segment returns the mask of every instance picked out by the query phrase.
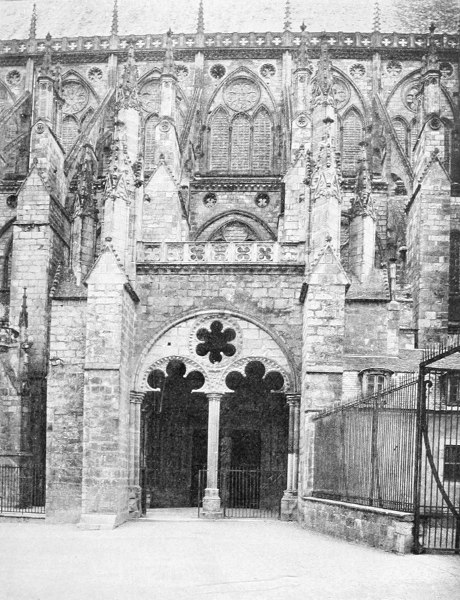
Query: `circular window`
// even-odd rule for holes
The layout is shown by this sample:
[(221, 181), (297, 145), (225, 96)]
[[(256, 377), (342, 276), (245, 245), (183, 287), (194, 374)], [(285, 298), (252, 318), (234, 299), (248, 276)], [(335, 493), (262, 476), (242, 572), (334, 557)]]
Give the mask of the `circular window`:
[(88, 72), (88, 79), (93, 82), (97, 82), (101, 80), (102, 80), (103, 74), (102, 70), (98, 67), (92, 67)]
[(386, 67), (387, 73), (391, 75), (392, 76), (396, 76), (400, 74), (402, 70), (402, 64), (398, 61), (394, 60), (390, 60), (387, 65)]
[(430, 121), (430, 125), (431, 129), (435, 130), (439, 130), (440, 129), (442, 124), (441, 120), (437, 117), (433, 117)]
[(418, 100), (417, 99), (419, 90), (415, 84), (410, 84), (405, 90), (403, 94), (403, 100), (407, 108), (414, 112), (416, 111), (417, 104)]
[(215, 79), (221, 79), (225, 76), (226, 72), (226, 71), (225, 67), (221, 64), (216, 64), (211, 67), (210, 72), (211, 76)]
[(183, 65), (177, 65), (176, 68), (176, 74), (179, 80), (183, 80), (187, 78), (189, 74), (189, 70), (187, 66)]
[(447, 62), (441, 62), (439, 69), (440, 67), (441, 76), (444, 78), (449, 78), (452, 76), (453, 72), (453, 68), (451, 64)]
[(65, 101), (63, 112), (69, 114), (73, 114), (79, 112), (84, 109), (88, 102), (88, 91), (84, 86), (77, 82), (70, 82), (64, 85), (62, 94)]
[(334, 80), (332, 88), (332, 93), (337, 109), (343, 108), (348, 102), (350, 97), (350, 90), (343, 80), (335, 79)]
[(308, 120), (307, 116), (303, 113), (301, 113), (297, 118), (297, 125), (300, 127), (306, 127)]
[(205, 195), (203, 199), (203, 204), (208, 207), (212, 207), (216, 204), (217, 200), (217, 196), (213, 193), (209, 193)]
[(260, 74), (265, 78), (270, 78), (274, 76), (276, 72), (275, 66), (269, 63), (265, 63), (267, 64), (262, 65), (260, 69)]
[(11, 208), (16, 208), (17, 206), (17, 196), (15, 195), (11, 195), (7, 197), (6, 202), (8, 207)]
[(351, 66), (349, 71), (351, 76), (356, 79), (360, 79), (364, 77), (366, 70), (363, 64), (359, 63), (357, 63)]
[(252, 80), (240, 78), (233, 81), (224, 91), (224, 99), (227, 105), (233, 110), (238, 112), (250, 110), (252, 108), (257, 104), (260, 96), (260, 91), (257, 85)]
[(22, 78), (20, 72), (17, 70), (12, 70), (7, 74), (6, 79), (7, 83), (11, 86), (16, 88), (19, 84)]
[(268, 206), (270, 202), (270, 198), (268, 194), (266, 193), (258, 193), (255, 199), (255, 204), (260, 208), (264, 208)]

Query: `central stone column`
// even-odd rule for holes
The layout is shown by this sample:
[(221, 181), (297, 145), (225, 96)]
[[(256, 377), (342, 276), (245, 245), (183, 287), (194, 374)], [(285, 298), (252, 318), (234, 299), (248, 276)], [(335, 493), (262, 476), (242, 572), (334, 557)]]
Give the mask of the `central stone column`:
[(222, 518), (223, 514), (221, 508), (221, 500), (219, 495), (218, 482), (219, 441), (220, 404), (223, 394), (219, 393), (207, 393), (208, 403), (208, 435), (207, 458), (207, 484), (203, 501), (202, 517), (214, 519)]
[(300, 405), (300, 394), (288, 394), (286, 397), (289, 408), (289, 423), (288, 448), (287, 485), (281, 503), (281, 520), (293, 520), (297, 506), (298, 484), (299, 446), (299, 427)]

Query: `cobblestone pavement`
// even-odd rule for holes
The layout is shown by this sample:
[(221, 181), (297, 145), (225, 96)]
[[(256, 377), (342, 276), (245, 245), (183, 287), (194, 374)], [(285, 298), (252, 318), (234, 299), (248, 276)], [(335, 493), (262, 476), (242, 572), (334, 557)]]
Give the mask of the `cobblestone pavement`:
[(0, 523), (0, 600), (199, 600), (413, 600), (454, 600), (460, 597), (460, 558), (455, 556), (412, 555), (398, 556), (354, 545), (301, 529), (297, 524), (274, 521), (250, 520), (210, 522), (196, 519), (191, 512), (185, 515), (157, 513), (154, 520), (126, 524), (113, 531), (83, 531), (68, 525), (48, 525), (43, 522), (21, 523)]

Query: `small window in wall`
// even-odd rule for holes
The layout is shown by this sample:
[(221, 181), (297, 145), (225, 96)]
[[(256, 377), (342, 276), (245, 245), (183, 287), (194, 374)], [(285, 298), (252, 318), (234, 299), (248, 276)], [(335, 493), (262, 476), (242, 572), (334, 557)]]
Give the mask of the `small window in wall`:
[(456, 482), (460, 482), (460, 445), (446, 445), (444, 453), (444, 480), (452, 481)]
[(363, 370), (359, 375), (361, 382), (361, 391), (364, 396), (371, 396), (382, 392), (385, 387), (389, 384), (392, 375), (392, 371), (380, 370)]
[(460, 371), (452, 371), (445, 374), (441, 377), (441, 396), (443, 404), (454, 406), (460, 406)]

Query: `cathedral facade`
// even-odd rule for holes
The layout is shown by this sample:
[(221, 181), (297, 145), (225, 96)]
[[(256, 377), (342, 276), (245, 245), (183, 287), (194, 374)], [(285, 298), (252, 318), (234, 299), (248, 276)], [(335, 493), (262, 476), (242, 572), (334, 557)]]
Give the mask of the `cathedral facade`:
[(417, 369), (422, 349), (460, 330), (459, 39), (455, 34), (381, 33), (378, 18), (371, 33), (313, 33), (286, 23), (283, 32), (245, 33), (207, 33), (201, 9), (195, 34), (120, 36), (115, 9), (110, 36), (37, 39), (34, 14), (28, 39), (0, 41), (0, 215), (1, 337), (0, 464), (46, 467), (46, 515), (50, 521), (77, 522), (89, 527), (112, 527), (141, 513), (141, 495), (148, 506), (191, 506), (199, 493), (198, 471), (206, 470), (202, 513), (210, 518), (223, 515), (219, 473), (226, 469), (253, 469), (282, 475), (258, 496), (268, 505), (281, 502), (282, 517), (302, 516), (303, 500), (312, 489), (314, 412), (380, 389), (394, 377)]

